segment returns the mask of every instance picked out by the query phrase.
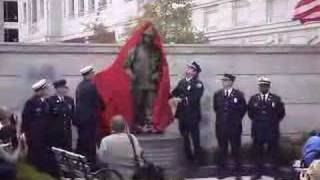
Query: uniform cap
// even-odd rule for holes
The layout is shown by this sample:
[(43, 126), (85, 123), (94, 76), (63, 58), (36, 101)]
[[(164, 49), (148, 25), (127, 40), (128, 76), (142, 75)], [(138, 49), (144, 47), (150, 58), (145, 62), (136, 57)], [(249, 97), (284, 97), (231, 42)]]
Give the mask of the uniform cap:
[(271, 82), (269, 78), (265, 77), (261, 77), (259, 78), (258, 79), (258, 85), (264, 84), (269, 85), (271, 84)]
[(202, 71), (202, 70), (199, 64), (194, 61), (192, 63), (187, 66), (197, 71), (198, 73)]
[(235, 81), (236, 77), (234, 75), (230, 74), (224, 74), (222, 80), (228, 80)]
[(54, 82), (53, 83), (54, 88), (65, 87), (66, 87), (66, 83), (67, 83), (65, 79), (62, 79), (58, 80)]
[(35, 91), (37, 91), (45, 88), (48, 87), (49, 84), (48, 84), (46, 79), (41, 79), (41, 80), (32, 85), (32, 89)]
[(94, 70), (93, 66), (89, 65), (90, 66), (87, 66), (81, 69), (80, 72), (82, 75), (86, 75), (89, 74), (89, 73), (94, 71)]

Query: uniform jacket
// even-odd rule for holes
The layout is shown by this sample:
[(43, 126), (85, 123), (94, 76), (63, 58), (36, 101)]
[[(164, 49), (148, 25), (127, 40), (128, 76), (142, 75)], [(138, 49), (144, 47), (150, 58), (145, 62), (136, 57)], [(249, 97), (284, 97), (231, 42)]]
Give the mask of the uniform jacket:
[(213, 107), (216, 114), (216, 123), (221, 124), (219, 123), (237, 124), (241, 124), (243, 118), (247, 110), (247, 107), (245, 99), (243, 94), (240, 90), (233, 89), (231, 93), (228, 97), (225, 97), (224, 91), (225, 90), (221, 89), (214, 94), (213, 103)]
[(189, 81), (185, 79), (180, 80), (180, 81), (177, 86), (173, 89), (172, 93), (171, 93), (173, 97), (178, 97), (182, 99), (182, 102), (178, 104), (177, 110), (176, 113), (176, 118), (177, 118), (181, 121), (188, 124), (190, 123), (199, 122), (201, 119), (201, 108), (200, 103), (204, 90), (203, 83), (198, 79), (194, 78)]
[(249, 102), (248, 109), (248, 114), (250, 118), (252, 121), (252, 136), (255, 138), (263, 140), (270, 140), (274, 138), (278, 138), (280, 134), (279, 129), (279, 124), (281, 120), (285, 117), (285, 109), (284, 104), (279, 96), (275, 95), (276, 94), (269, 93), (269, 95), (266, 101), (265, 101), (261, 98), (261, 94), (260, 93), (251, 97)]
[(76, 90), (76, 118), (74, 122), (75, 125), (86, 125), (90, 124), (95, 126), (98, 121), (98, 109), (104, 109), (104, 104), (99, 94), (95, 85), (92, 81), (88, 80), (82, 80), (78, 86)]
[(41, 147), (47, 143), (46, 141), (47, 129), (47, 124), (49, 116), (49, 107), (48, 103), (46, 99), (42, 99), (39, 97), (34, 96), (28, 100), (27, 101), (24, 106), (22, 114), (22, 131), (26, 133), (28, 145), (33, 147), (37, 146)]
[[(74, 119), (75, 113), (75, 107), (73, 98), (66, 96), (63, 97), (63, 100), (60, 100), (58, 96), (56, 95), (55, 95), (48, 98), (49, 107), (50, 119), (48, 123), (50, 127), (49, 131), (49, 135), (51, 142), (52, 140), (53, 145), (58, 146), (61, 148), (70, 148), (71, 146), (71, 125)], [(67, 147), (61, 147), (63, 146), (69, 146)]]

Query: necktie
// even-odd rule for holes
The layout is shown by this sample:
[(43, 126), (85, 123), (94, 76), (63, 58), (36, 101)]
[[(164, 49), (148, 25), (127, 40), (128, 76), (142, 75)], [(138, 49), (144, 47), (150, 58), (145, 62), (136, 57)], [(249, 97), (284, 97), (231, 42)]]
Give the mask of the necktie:
[(263, 101), (266, 102), (266, 95), (263, 95)]

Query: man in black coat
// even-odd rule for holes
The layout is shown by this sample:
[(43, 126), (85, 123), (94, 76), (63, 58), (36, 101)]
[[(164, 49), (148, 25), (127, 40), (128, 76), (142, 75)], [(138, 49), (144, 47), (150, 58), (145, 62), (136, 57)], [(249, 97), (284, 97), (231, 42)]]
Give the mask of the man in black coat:
[(51, 147), (56, 147), (71, 151), (72, 149), (72, 136), (71, 125), (74, 119), (75, 107), (73, 98), (67, 96), (68, 88), (66, 84), (66, 79), (61, 79), (63, 80), (58, 80), (53, 83), (54, 87), (56, 91), (56, 94), (48, 98), (50, 117), (50, 121), (48, 122), (50, 129), (48, 129), (49, 133), (49, 143)]
[(95, 74), (94, 68), (92, 66), (88, 66), (80, 70), (83, 77), (83, 79), (78, 86), (76, 90), (76, 119), (74, 122), (78, 129), (78, 133), (79, 137), (78, 136), (77, 152), (82, 155), (86, 156), (89, 161), (94, 164), (96, 155), (96, 147), (99, 121), (99, 117), (98, 112), (99, 108), (105, 108), (102, 100), (93, 81)]
[[(272, 161), (274, 170), (277, 170), (277, 161), (279, 150), (279, 142), (280, 132), (279, 128), (280, 122), (285, 116), (285, 111), (284, 104), (279, 96), (275, 94), (270, 93), (271, 82), (268, 78), (262, 77), (258, 80), (260, 94), (259, 93), (251, 97), (249, 102), (248, 109), (248, 114), (252, 122), (252, 129), (251, 133), (253, 140), (253, 149), (255, 153), (255, 161), (257, 169), (257, 174), (251, 179), (259, 179), (262, 174), (263, 163), (264, 154), (267, 152)], [(265, 149), (264, 145), (267, 145), (267, 149)]]
[[(194, 160), (199, 158), (199, 154), (201, 149), (200, 144), (200, 133), (199, 124), (201, 120), (201, 112), (200, 101), (204, 90), (203, 83), (198, 79), (198, 75), (201, 71), (200, 66), (195, 62), (187, 66), (185, 78), (181, 80), (171, 93), (178, 103), (178, 105), (176, 113), (176, 117), (179, 121), (179, 128), (180, 132), (184, 139), (184, 144), (186, 155), (189, 160)], [(191, 138), (192, 140), (193, 143), (191, 143)], [(193, 148), (191, 147), (193, 144)], [(194, 151), (193, 153), (192, 148)]]
[(233, 88), (233, 84), (236, 78), (236, 77), (230, 74), (224, 74), (222, 81), (223, 88), (215, 92), (213, 100), (213, 108), (216, 114), (216, 135), (218, 143), (219, 149), (219, 153), (218, 162), (221, 168), (225, 168), (225, 165), (228, 153), (228, 146), (230, 142), (232, 152), (232, 156), (238, 171), (241, 165), (240, 158), (241, 145), (242, 125), (242, 120), (246, 112), (247, 108), (245, 99), (243, 93), (239, 90)]
[(26, 138), (28, 147), (28, 152), (27, 157), (30, 163), (36, 167), (37, 169), (49, 172), (48, 160), (48, 156), (49, 150), (47, 139), (47, 132), (48, 128), (47, 123), (49, 119), (49, 106), (46, 97), (48, 94), (48, 84), (46, 80), (42, 79), (33, 85), (32, 88), (34, 91), (34, 95), (25, 103), (22, 114), (22, 132), (25, 133)]

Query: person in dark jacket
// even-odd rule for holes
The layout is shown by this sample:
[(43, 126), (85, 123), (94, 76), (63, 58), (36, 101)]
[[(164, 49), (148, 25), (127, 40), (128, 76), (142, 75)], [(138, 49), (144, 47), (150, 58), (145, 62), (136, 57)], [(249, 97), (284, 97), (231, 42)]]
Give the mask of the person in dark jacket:
[(48, 166), (48, 156), (49, 148), (47, 142), (47, 124), (49, 116), (49, 106), (46, 98), (48, 94), (49, 85), (44, 78), (33, 85), (32, 88), (34, 91), (34, 95), (25, 103), (22, 114), (22, 131), (26, 137), (28, 147), (28, 151), (27, 158), (31, 164), (40, 170), (48, 172), (50, 170)]
[(74, 122), (78, 129), (78, 133), (79, 137), (78, 136), (77, 152), (87, 157), (88, 161), (94, 164), (96, 159), (96, 148), (99, 120), (98, 109), (100, 108), (104, 109), (104, 105), (102, 100), (93, 81), (95, 74), (94, 68), (92, 66), (88, 66), (80, 70), (83, 77), (83, 79), (78, 86), (76, 90), (76, 119)]
[(68, 88), (66, 84), (67, 83), (65, 79), (61, 79), (63, 80), (58, 80), (53, 83), (54, 87), (56, 91), (56, 94), (48, 98), (50, 118), (50, 121), (48, 122), (50, 129), (48, 129), (49, 133), (49, 139), (50, 147), (55, 147), (64, 149), (70, 151), (72, 150), (72, 137), (71, 124), (74, 119), (75, 107), (73, 98), (67, 96)]
[[(201, 68), (196, 62), (192, 62), (192, 64), (188, 65), (186, 69), (185, 76), (172, 91), (172, 95), (178, 103), (177, 111), (175, 116), (179, 121), (179, 128), (180, 132), (184, 139), (184, 144), (186, 155), (189, 160), (195, 160), (199, 158), (200, 150), (201, 150), (200, 143), (200, 133), (199, 124), (201, 120), (201, 112), (200, 101), (203, 94), (204, 89), (203, 84), (198, 78), (199, 73), (201, 72)], [(190, 142), (192, 138), (192, 143)]]
[(228, 74), (224, 74), (222, 81), (223, 88), (215, 92), (213, 100), (213, 108), (216, 114), (216, 135), (218, 143), (219, 149), (219, 153), (218, 162), (221, 168), (225, 168), (226, 161), (228, 152), (228, 146), (230, 142), (232, 152), (232, 156), (236, 166), (237, 171), (241, 167), (240, 156), (241, 146), (242, 120), (246, 112), (247, 108), (246, 102), (243, 93), (239, 90), (233, 88), (233, 84), (236, 78), (234, 75)]
[[(252, 127), (251, 134), (253, 141), (253, 150), (255, 154), (255, 161), (257, 169), (256, 172), (258, 173), (251, 179), (258, 179), (261, 178), (264, 161), (263, 163), (264, 154), (267, 153), (272, 160), (273, 168), (276, 172), (278, 167), (277, 161), (279, 150), (279, 144), (280, 130), (279, 128), (281, 120), (285, 117), (285, 109), (284, 104), (279, 96), (270, 92), (271, 82), (268, 78), (262, 77), (258, 80), (259, 90), (261, 92), (251, 97), (248, 106), (248, 113), (249, 117), (252, 121)], [(267, 145), (267, 149), (265, 149), (265, 145)]]

